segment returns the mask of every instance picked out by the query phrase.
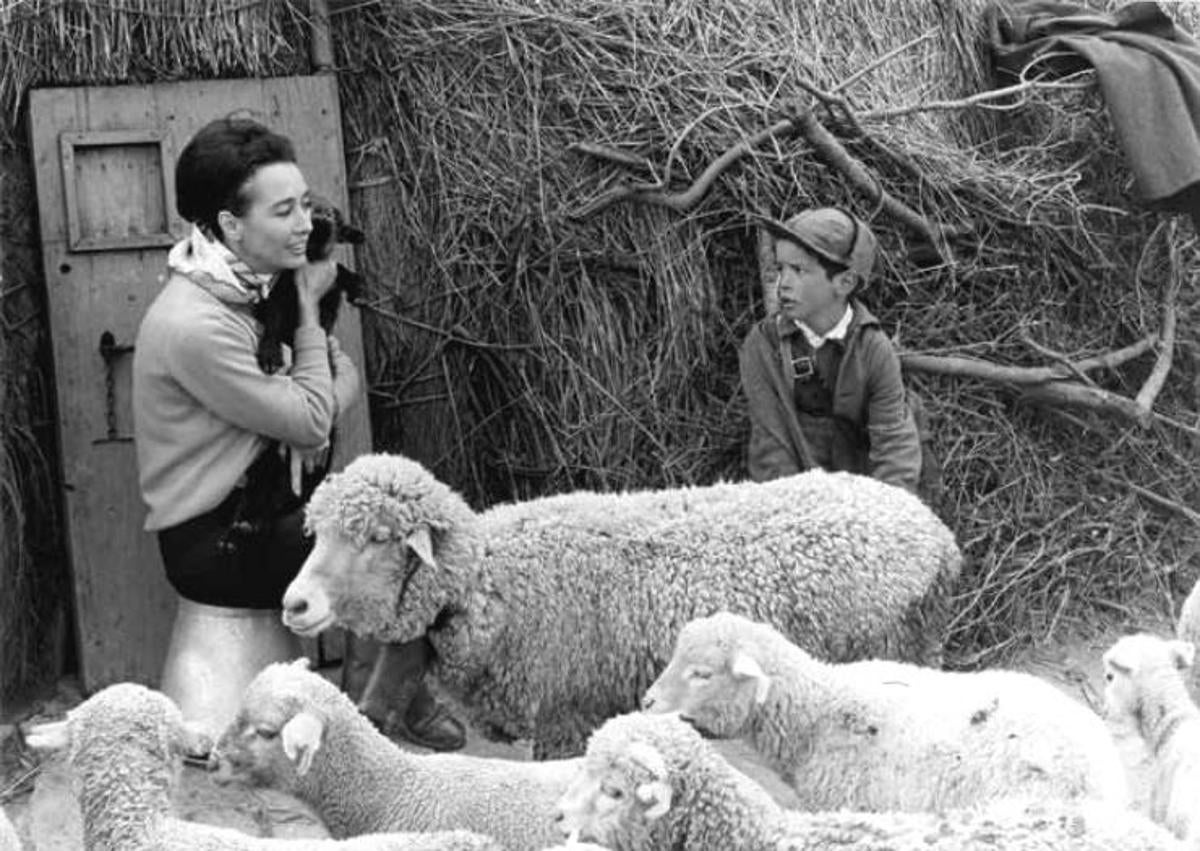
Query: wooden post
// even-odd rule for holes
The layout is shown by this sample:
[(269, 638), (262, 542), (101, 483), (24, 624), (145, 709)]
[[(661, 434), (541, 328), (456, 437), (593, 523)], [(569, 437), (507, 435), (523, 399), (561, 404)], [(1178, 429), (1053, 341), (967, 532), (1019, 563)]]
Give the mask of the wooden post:
[(328, 73), (332, 71), (334, 63), (332, 46), (329, 25), (329, 13), (327, 0), (309, 0), (311, 37), (310, 42), (310, 60), (314, 74)]

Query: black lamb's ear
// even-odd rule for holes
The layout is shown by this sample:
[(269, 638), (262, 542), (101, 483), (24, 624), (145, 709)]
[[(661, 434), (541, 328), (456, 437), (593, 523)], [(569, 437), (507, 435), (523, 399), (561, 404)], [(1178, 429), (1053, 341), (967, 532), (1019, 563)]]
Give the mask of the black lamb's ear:
[(357, 227), (343, 222), (338, 225), (337, 241), (343, 243), (358, 245), (365, 241), (365, 235), (363, 231)]

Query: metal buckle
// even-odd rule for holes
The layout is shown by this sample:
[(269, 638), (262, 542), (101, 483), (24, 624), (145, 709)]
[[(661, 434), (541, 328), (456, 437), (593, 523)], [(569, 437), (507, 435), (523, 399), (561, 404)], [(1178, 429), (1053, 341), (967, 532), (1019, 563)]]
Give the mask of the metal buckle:
[(811, 378), (816, 372), (814, 356), (802, 355), (791, 359), (795, 379), (800, 380), (805, 380)]

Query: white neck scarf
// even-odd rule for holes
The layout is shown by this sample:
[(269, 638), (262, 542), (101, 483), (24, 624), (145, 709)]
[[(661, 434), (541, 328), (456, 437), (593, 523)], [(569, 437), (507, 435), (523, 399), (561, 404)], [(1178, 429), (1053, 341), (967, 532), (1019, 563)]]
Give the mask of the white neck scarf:
[(168, 269), (184, 276), (223, 302), (235, 304), (253, 304), (267, 297), (276, 274), (254, 272), (223, 243), (210, 237), (198, 226), (194, 226), (190, 235), (172, 247), (167, 258)]

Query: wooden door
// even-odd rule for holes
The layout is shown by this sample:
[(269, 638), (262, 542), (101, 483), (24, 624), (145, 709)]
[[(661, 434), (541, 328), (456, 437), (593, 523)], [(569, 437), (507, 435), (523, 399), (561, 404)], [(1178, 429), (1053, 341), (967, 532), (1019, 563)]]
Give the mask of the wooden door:
[[(332, 76), (171, 83), (154, 85), (33, 90), (30, 99), (30, 121), (53, 352), (64, 497), (82, 676), (87, 691), (124, 679), (157, 684), (174, 615), (175, 597), (165, 578), (154, 536), (142, 530), (146, 512), (138, 490), (130, 408), (130, 352), (141, 317), (160, 287), (168, 247), (188, 232), (174, 210), (173, 179), (175, 157), (195, 131), (210, 120), (232, 114), (254, 118), (291, 138), (309, 185), (348, 210), (337, 84)], [(339, 425), (337, 466), (371, 447), (366, 404), (353, 408)], [(345, 350), (362, 367), (362, 340), (356, 311), (345, 308), (336, 332)]]

